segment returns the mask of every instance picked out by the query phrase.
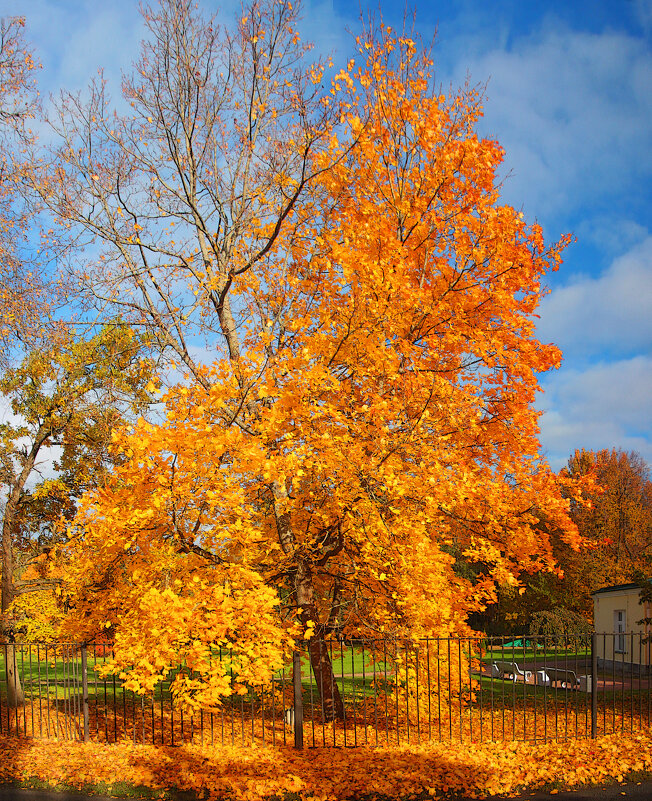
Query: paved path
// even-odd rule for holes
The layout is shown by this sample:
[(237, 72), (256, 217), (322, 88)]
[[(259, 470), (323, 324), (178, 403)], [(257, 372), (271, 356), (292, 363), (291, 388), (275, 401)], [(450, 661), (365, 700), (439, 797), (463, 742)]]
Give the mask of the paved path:
[[(609, 676), (599, 677), (596, 686), (598, 691), (608, 690), (625, 691), (630, 689), (637, 690), (644, 690), (652, 688), (652, 680), (635, 676), (624, 675), (615, 677)], [(525, 683), (535, 685), (535, 672), (546, 668), (552, 671), (557, 670), (562, 672), (566, 670), (563, 666), (546, 665), (538, 663), (524, 663), (522, 666), (524, 670), (529, 671), (532, 675)], [(492, 679), (490, 665), (486, 665), (482, 673), (473, 670), (473, 676), (481, 676)], [(553, 689), (566, 689), (561, 679), (547, 686)], [(582, 674), (582, 667), (576, 668), (571, 665), (566, 669), (573, 672), (578, 676)], [(524, 684), (524, 680), (521, 676), (516, 683)], [(590, 669), (583, 674), (590, 673)], [(505, 680), (511, 683), (510, 679)], [(652, 795), (649, 800), (652, 801)]]
[[(561, 791), (556, 794), (541, 792), (528, 792), (516, 798), (522, 801), (627, 801), (627, 799), (636, 799), (640, 801), (652, 801), (652, 782), (646, 782), (639, 784), (619, 784), (607, 787), (596, 787), (584, 788), (573, 791)], [(484, 801), (505, 801), (510, 797), (504, 796), (489, 796)], [(462, 798), (455, 801), (464, 801)]]
[[(555, 794), (540, 792), (527, 792), (520, 796), (489, 796), (484, 801), (505, 801), (517, 799), (524, 801), (621, 801), (634, 798), (638, 801), (652, 801), (652, 781), (639, 784), (624, 783), (606, 787), (597, 787), (585, 788), (574, 791), (561, 791)], [(74, 793), (21, 789), (0, 785), (0, 801), (90, 801), (116, 801), (115, 797), (91, 796), (86, 796)], [(472, 801), (455, 795), (450, 801)], [(183, 801), (188, 801), (190, 795), (183, 793)]]

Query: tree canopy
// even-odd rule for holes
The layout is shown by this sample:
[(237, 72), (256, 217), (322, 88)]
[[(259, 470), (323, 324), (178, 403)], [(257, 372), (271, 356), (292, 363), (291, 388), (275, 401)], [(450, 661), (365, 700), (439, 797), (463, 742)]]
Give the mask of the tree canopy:
[[(292, 636), (305, 636), (327, 716), (342, 713), (325, 642), (327, 634), (425, 636), (464, 632), (467, 612), (493, 599), (496, 583), (516, 584), (520, 573), (554, 568), (551, 543), (537, 524), (544, 515), (572, 547), (579, 541), (558, 481), (538, 452), (537, 374), (559, 365), (559, 350), (536, 339), (535, 316), (547, 271), (557, 269), (566, 240), (546, 246), (540, 228), (500, 201), (501, 146), (476, 134), (482, 98), (470, 87), (445, 95), (436, 88), (429, 51), (383, 26), (360, 35), (358, 56), (327, 81), (324, 65), (310, 66), (296, 31), (296, 8), (272, 1), (246, 8), (234, 34), (207, 20), (188, 2), (164, 2), (145, 13), (149, 34), (132, 77), (123, 83), (130, 113), (113, 116), (101, 84), (93, 85), (89, 103), (64, 98), (55, 124), (62, 137), (43, 198), (77, 237), (86, 233), (104, 248), (99, 262), (71, 251), (71, 265), (99, 304), (117, 305), (188, 373), (162, 396), (165, 417), (122, 430), (113, 441), (119, 461), (103, 487), (84, 496), (64, 552), (72, 630), (84, 638), (110, 625), (116, 631), (116, 668), (128, 673), (133, 688), (147, 689), (181, 658), (186, 666), (174, 685), (182, 702), (215, 704), (228, 682), (210, 653), (216, 645), (233, 645), (240, 656), (234, 674), (242, 681), (259, 678), (276, 664)], [(473, 582), (455, 574), (453, 551), (478, 565)], [(193, 334), (200, 333), (208, 356), (201, 360)]]
[(640, 454), (617, 449), (588, 450), (578, 449), (570, 457), (567, 464), (559, 473), (564, 485), (561, 492), (571, 501), (570, 514), (583, 540), (583, 546), (579, 551), (568, 545), (559, 531), (543, 518), (540, 523), (544, 536), (551, 540), (553, 555), (559, 567), (557, 573), (536, 573), (524, 579), (524, 592), (520, 596), (513, 588), (505, 587), (499, 594), (499, 601), (478, 618), (478, 623), (494, 633), (524, 629), (536, 614), (565, 608), (591, 621), (593, 613), (592, 593), (606, 586), (637, 581), (652, 575), (652, 484), (649, 477), (649, 467)]
[[(52, 549), (61, 535), (61, 520), (71, 520), (76, 510), (76, 500), (86, 491), (97, 486), (110, 464), (109, 446), (114, 428), (124, 424), (125, 414), (143, 411), (151, 398), (145, 388), (151, 377), (151, 362), (143, 356), (143, 341), (128, 328), (118, 322), (104, 327), (88, 340), (63, 331), (45, 347), (32, 350), (18, 366), (6, 370), (0, 377), (0, 391), (10, 404), (13, 420), (0, 424), (0, 483), (4, 497), (1, 546), (2, 568), (0, 634), (13, 640), (24, 627), (26, 608), (34, 610), (34, 599), (52, 608), (52, 582), (46, 575), (42, 557)], [(45, 459), (48, 463), (45, 475), (40, 473), (40, 462)], [(19, 603), (22, 595), (33, 596)]]
[(635, 581), (638, 574), (652, 575), (652, 484), (648, 465), (640, 454), (617, 449), (587, 450), (575, 450), (564, 473), (574, 479), (589, 475), (596, 481), (592, 492), (584, 492), (589, 504), (572, 505), (571, 515), (587, 543), (587, 548), (580, 554), (571, 554), (560, 547), (559, 559), (567, 577), (566, 582), (571, 593), (588, 595), (595, 590), (608, 585)]

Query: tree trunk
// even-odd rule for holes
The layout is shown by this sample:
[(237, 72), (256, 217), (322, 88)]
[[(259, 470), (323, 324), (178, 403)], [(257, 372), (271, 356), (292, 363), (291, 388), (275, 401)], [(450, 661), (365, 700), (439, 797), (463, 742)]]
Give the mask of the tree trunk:
[(294, 566), (293, 573), (297, 607), (302, 625), (306, 631), (310, 622), (314, 632), (309, 641), (309, 656), (318, 691), (322, 700), (324, 721), (331, 721), (335, 718), (344, 720), (344, 707), (340, 692), (336, 682), (325, 638), (325, 627), (320, 624), (316, 605), (314, 599), (314, 590), (312, 570), (309, 562), (294, 553), (294, 540), (289, 513), (283, 509), (283, 501), (287, 499), (287, 489), (279, 482), (274, 482), (274, 496), (275, 514), (279, 540), (283, 550), (288, 556), (294, 556)]
[(324, 634), (324, 626), (317, 628), (317, 633), (309, 640), (309, 656), (318, 691), (322, 700), (324, 721), (327, 722), (336, 719), (344, 720), (344, 707), (339, 688), (336, 682), (329, 653)]
[(22, 491), (33, 468), (40, 449), (50, 434), (50, 425), (44, 421), (39, 427), (29, 452), (26, 457), (19, 475), (15, 478), (5, 504), (4, 515), (2, 521), (1, 559), (2, 563), (2, 580), (0, 586), (0, 634), (6, 643), (4, 649), (7, 680), (8, 706), (15, 708), (24, 704), (24, 696), (17, 664), (15, 643), (15, 631), (9, 626), (6, 616), (15, 595), (12, 533), (18, 510)]
[(24, 705), (24, 693), (22, 687), (18, 668), (16, 652), (16, 647), (14, 643), (6, 643), (3, 648), (5, 658), (7, 685), (7, 704), (9, 708), (16, 708)]
[(13, 556), (11, 546), (11, 533), (10, 522), (5, 518), (2, 535), (2, 578), (0, 606), (0, 633), (7, 643), (3, 646), (7, 684), (7, 702), (9, 708), (15, 708), (24, 705), (24, 695), (20, 680), (16, 656), (16, 649), (14, 643), (14, 633), (9, 627), (5, 617), (8, 609), (13, 599)]
[(312, 577), (312, 572), (308, 563), (301, 561), (297, 569), (296, 578), (297, 604), (299, 608), (301, 621), (305, 629), (310, 622), (314, 628), (314, 633), (309, 642), (309, 656), (318, 691), (322, 701), (323, 715), (325, 723), (336, 719), (344, 719), (344, 706), (338, 686), (336, 682), (328, 649), (325, 639), (325, 627), (319, 623), (317, 611), (314, 599), (314, 591)]

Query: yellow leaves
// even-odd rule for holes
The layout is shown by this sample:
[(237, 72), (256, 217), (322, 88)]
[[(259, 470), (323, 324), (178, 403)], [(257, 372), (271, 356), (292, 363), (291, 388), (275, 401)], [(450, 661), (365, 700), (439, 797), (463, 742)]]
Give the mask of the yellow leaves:
[[(320, 621), (327, 619), (335, 582), (344, 577), (342, 607), (356, 609), (356, 626), (442, 634), (463, 621), (472, 591), (454, 572), (450, 546), (486, 565), (492, 579), (503, 579), (540, 546), (520, 510), (536, 506), (546, 515), (556, 503), (557, 487), (543, 482), (547, 467), (532, 467), (536, 444), (536, 415), (531, 408), (537, 371), (552, 366), (554, 354), (536, 343), (530, 317), (537, 304), (540, 278), (555, 255), (536, 251), (541, 232), (528, 229), (513, 209), (497, 207), (496, 176), (503, 153), (473, 132), (479, 106), (472, 91), (450, 99), (428, 95), (429, 61), (410, 38), (397, 38), (385, 26), (375, 41), (362, 44), (364, 65), (354, 77), (352, 62), (335, 76), (333, 90), (344, 124), (318, 132), (325, 147), (307, 167), (315, 178), (276, 229), (271, 197), (291, 197), (298, 177), (286, 168), (302, 143), (298, 131), (287, 131), (290, 159), (252, 188), (252, 212), (225, 234), (221, 224), (207, 245), (222, 253), (234, 279), (229, 297), (238, 311), (239, 357), (221, 361), (165, 396), (165, 420), (118, 437), (123, 456), (103, 495), (85, 498), (77, 522), (84, 533), (71, 548), (70, 582), (97, 583), (123, 559), (133, 584), (108, 588), (101, 596), (106, 608), (119, 608), (120, 664), (137, 663), (143, 652), (136, 633), (156, 623), (157, 639), (145, 638), (165, 662), (178, 646), (200, 667), (201, 687), (179, 680), (179, 697), (209, 691), (210, 680), (201, 645), (230, 638), (244, 653), (264, 638), (245, 625), (248, 615), (279, 639), (284, 627), (274, 619), (277, 597), (267, 583), (291, 594), (300, 559), (316, 579)], [(208, 300), (220, 294), (210, 257), (183, 275), (173, 266), (162, 285)], [(259, 20), (243, 16), (241, 36), (250, 54), (263, 36)], [(265, 259), (246, 269), (248, 248), (260, 238), (276, 243)], [(168, 337), (184, 313), (170, 297)], [(181, 242), (187, 241), (186, 214), (175, 212)], [(321, 66), (307, 74), (314, 85), (324, 79)], [(188, 644), (193, 625), (200, 625), (199, 643)], [(266, 101), (254, 111), (263, 116), (275, 105)], [(564, 512), (558, 507), (550, 522), (563, 522)], [(298, 90), (287, 82), (284, 95)]]
[(468, 797), (514, 794), (524, 786), (531, 791), (553, 782), (567, 787), (621, 779), (631, 771), (652, 769), (649, 734), (622, 734), (591, 740), (565, 742), (460, 744), (456, 742), (351, 749), (311, 748), (301, 752), (285, 746), (242, 748), (182, 744), (174, 748), (125, 742), (114, 745), (57, 741), (24, 740), (18, 750), (12, 738), (0, 737), (0, 783), (29, 776), (54, 786), (64, 784), (81, 789), (85, 782), (113, 784), (120, 782), (156, 790), (180, 791), (252, 801), (299, 793), (306, 799), (339, 801), (371, 794), (400, 799), (427, 794), (435, 797), (447, 793)]
[(21, 593), (11, 604), (7, 612), (8, 616), (14, 616), (20, 623), (24, 639), (28, 642), (48, 642), (56, 639), (59, 624), (63, 616), (59, 601), (61, 590), (57, 584), (53, 589), (49, 587), (33, 592)]

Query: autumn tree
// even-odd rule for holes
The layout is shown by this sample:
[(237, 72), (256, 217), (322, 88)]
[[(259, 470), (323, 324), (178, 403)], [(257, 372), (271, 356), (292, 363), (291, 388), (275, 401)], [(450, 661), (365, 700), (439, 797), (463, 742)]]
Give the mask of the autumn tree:
[[(23, 37), (24, 19), (19, 16), (0, 20), (0, 319), (0, 364), (6, 365), (10, 362), (18, 344), (31, 340), (34, 332), (39, 329), (45, 300), (40, 283), (23, 248), (28, 227), (28, 217), (20, 188), (29, 169), (26, 151), (33, 139), (28, 124), (37, 106), (37, 93), (32, 77), (35, 65), (30, 50)], [(18, 681), (14, 651), (11, 647), (4, 651), (11, 703), (19, 702), (22, 694)], [(3, 553), (3, 587), (7, 569)]]
[(638, 574), (650, 575), (652, 571), (652, 484), (650, 480), (649, 467), (640, 454), (617, 449), (593, 451), (576, 450), (563, 473), (573, 480), (591, 474), (595, 479), (595, 490), (586, 496), (591, 504), (571, 505), (571, 515), (580, 532), (587, 541), (587, 548), (580, 553), (569, 551), (560, 543), (558, 550), (558, 559), (564, 571), (563, 583), (566, 591), (586, 607), (591, 605), (590, 595), (595, 590), (608, 585), (635, 581)]
[(315, 152), (322, 152), (336, 112), (319, 95), (324, 66), (305, 66), (306, 49), (296, 33), (297, 11), (289, 2), (252, 3), (232, 31), (202, 17), (191, 0), (163, 0), (158, 7), (143, 10), (148, 35), (132, 75), (124, 78), (122, 92), (133, 113), (114, 116), (105, 83), (99, 78), (89, 88), (90, 100), (63, 95), (50, 123), (62, 143), (35, 187), (65, 225), (73, 225), (77, 237), (83, 232), (105, 249), (99, 259), (79, 248), (79, 238), (71, 250), (70, 269), (100, 309), (115, 308), (124, 318), (146, 328), (161, 349), (206, 389), (210, 384), (196, 346), (205, 344), (212, 357), (226, 348), (234, 366), (239, 363), (238, 318), (232, 289), (275, 249), (282, 229), (296, 224), (308, 214), (303, 198), (323, 168), (314, 161)]
[[(0, 425), (0, 482), (3, 488), (2, 537), (1, 633), (5, 642), (13, 642), (19, 636), (24, 609), (19, 602), (21, 595), (40, 593), (46, 601), (51, 600), (47, 591), (51, 581), (44, 571), (42, 556), (56, 544), (56, 521), (62, 516), (70, 518), (75, 514), (75, 500), (85, 491), (98, 484), (109, 463), (108, 450), (113, 428), (124, 423), (124, 413), (142, 411), (149, 398), (145, 388), (150, 379), (151, 367), (142, 354), (143, 342), (128, 327), (116, 324), (106, 326), (89, 340), (69, 335), (50, 342), (49, 348), (30, 352), (19, 366), (7, 369), (0, 379), (0, 390), (9, 402), (14, 420)], [(10, 682), (10, 705), (20, 703), (20, 688)], [(39, 475), (39, 460), (49, 460), (49, 475)]]
[[(360, 37), (358, 61), (347, 64), (321, 94), (323, 67), (308, 67), (296, 31), (296, 8), (284, 3), (255, 4), (245, 10), (234, 35), (201, 18), (188, 2), (165, 2), (145, 15), (150, 34), (133, 75), (123, 83), (132, 113), (114, 117), (99, 83), (92, 88), (90, 104), (68, 97), (61, 106), (57, 125), (64, 140), (54, 172), (61, 184), (49, 201), (66, 224), (103, 244), (102, 260), (88, 269), (88, 290), (104, 305), (116, 305), (144, 326), (189, 376), (164, 396), (165, 420), (141, 423), (115, 438), (122, 460), (103, 489), (85, 496), (62, 556), (66, 559), (70, 603), (80, 613), (68, 622), (89, 635), (105, 626), (116, 626), (116, 668), (125, 672), (133, 689), (149, 689), (180, 659), (186, 666), (174, 682), (178, 698), (192, 705), (215, 704), (230, 685), (210, 648), (229, 643), (242, 655), (234, 673), (239, 682), (261, 678), (279, 659), (280, 647), (300, 624), (327, 718), (343, 714), (325, 640), (335, 627), (345, 634), (417, 637), (465, 632), (465, 613), (492, 598), (495, 582), (516, 583), (521, 570), (549, 569), (554, 563), (550, 545), (535, 528), (542, 513), (555, 523), (570, 543), (577, 541), (557, 479), (539, 456), (535, 375), (559, 364), (559, 350), (536, 340), (534, 320), (544, 274), (558, 266), (563, 243), (546, 247), (540, 229), (500, 202), (496, 174), (504, 154), (497, 143), (476, 136), (481, 99), (470, 87), (448, 97), (435, 90), (429, 53), (383, 26)], [(473, 584), (453, 571), (455, 549), (481, 567)], [(195, 332), (208, 350), (207, 365), (197, 355)]]
[[(517, 593), (514, 588), (506, 587), (499, 592), (498, 601), (478, 617), (478, 625), (494, 633), (525, 629), (536, 614), (564, 608), (591, 621), (593, 612), (592, 592), (608, 585), (633, 582), (652, 573), (652, 489), (648, 466), (639, 454), (618, 449), (594, 451), (577, 449), (559, 475), (564, 482), (563, 493), (571, 502), (570, 513), (585, 543), (581, 550), (572, 549), (564, 540), (562, 533), (544, 519), (539, 522), (543, 537), (549, 540), (560, 571), (553, 573), (536, 573), (523, 579), (524, 594)], [(577, 497), (577, 488), (581, 488), (581, 496)]]

